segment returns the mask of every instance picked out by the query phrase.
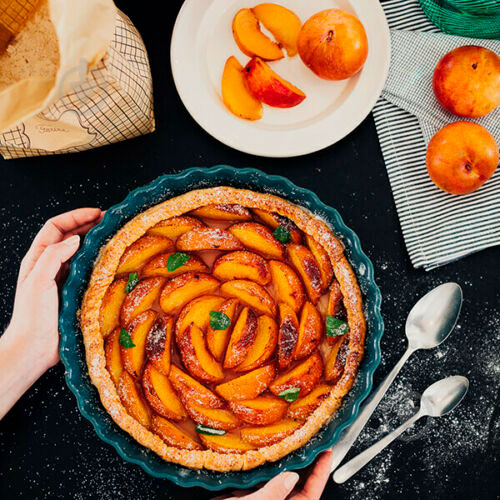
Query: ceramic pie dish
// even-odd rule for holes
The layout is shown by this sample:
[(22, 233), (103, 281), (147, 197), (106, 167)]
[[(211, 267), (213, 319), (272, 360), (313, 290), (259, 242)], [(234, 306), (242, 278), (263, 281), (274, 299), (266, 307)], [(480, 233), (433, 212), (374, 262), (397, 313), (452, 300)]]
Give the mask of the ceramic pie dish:
[[(177, 176), (164, 176), (145, 188), (134, 191), (121, 206), (111, 208), (102, 224), (90, 233), (74, 263), (63, 293), (61, 356), (68, 369), (68, 383), (77, 396), (83, 413), (92, 421), (101, 437), (115, 445), (125, 459), (140, 463), (147, 471), (186, 485), (199, 484), (214, 489), (230, 486), (247, 487), (274, 474), (298, 452), (309, 452), (303, 461), (290, 462), (288, 469), (306, 465), (323, 449), (328, 447), (369, 390), (372, 374), (379, 359), (378, 341), (383, 329), (379, 311), (380, 295), (373, 281), (371, 264), (361, 251), (354, 235), (335, 216), (330, 223), (328, 211), (311, 193), (293, 187), (294, 197), (288, 202), (290, 184), (282, 178), (270, 178), (259, 172), (217, 167), (208, 170), (192, 169)], [(343, 296), (347, 333), (343, 340), (326, 338), (321, 324), (311, 338), (305, 336), (302, 326), (312, 313), (318, 320), (329, 309), (332, 293), (314, 281), (320, 269), (301, 273), (293, 252), (308, 251), (305, 244), (287, 243), (287, 251), (268, 229), (271, 247), (256, 246), (256, 234), (244, 232), (266, 229), (262, 221), (255, 222), (255, 215), (262, 209), (293, 221), (300, 242), (303, 234), (312, 252), (310, 236), (328, 252)], [(270, 276), (255, 277), (257, 284), (241, 276), (224, 276), (224, 265), (229, 274), (250, 269), (227, 261), (229, 256), (244, 256), (262, 260), (259, 265), (270, 266), (273, 276), (271, 291), (276, 287), (276, 271), (286, 267), (285, 257), (301, 277), (296, 292), (288, 295), (291, 304), (281, 289), (274, 298), (264, 288), (271, 280)], [(167, 372), (143, 348), (145, 336), (159, 316), (170, 319), (175, 348)], [(225, 357), (209, 342), (208, 309), (222, 311), (226, 302), (238, 304), (232, 326), (226, 330)], [(136, 269), (141, 277), (124, 296), (119, 323), (104, 331), (102, 315), (109, 285), (137, 279)], [(240, 335), (251, 336), (257, 346), (262, 324), (274, 323), (276, 346), (261, 363), (248, 365), (249, 351), (242, 352)], [(170, 221), (188, 214), (188, 220), (202, 226), (180, 235), (173, 248), (166, 248), (165, 230), (170, 231)], [(83, 304), (80, 319), (88, 364), (74, 374), (74, 354), (78, 351), (83, 359), (82, 345), (67, 345), (72, 332), (74, 338), (79, 303)], [(337, 344), (334, 362), (338, 363), (339, 344), (347, 346), (342, 359), (346, 366), (334, 377), (331, 364), (319, 351), (320, 334), (326, 344)], [(288, 405), (291, 391), (305, 398), (322, 387), (329, 390), (307, 414), (291, 410), (304, 399)], [(210, 397), (210, 405), (202, 405), (199, 391), (194, 398), (172, 378), (174, 370), (185, 378), (191, 376)], [(231, 379), (242, 380), (264, 371), (269, 379), (258, 391), (244, 392), (243, 383), (231, 384)], [(165, 265), (155, 266), (155, 257), (189, 257), (186, 269), (167, 271)], [(221, 215), (210, 208), (220, 204), (238, 209), (221, 226)], [(293, 350), (288, 349), (289, 317), (295, 317), (298, 335)], [(175, 405), (176, 392), (160, 400), (169, 378), (180, 399)], [(141, 262), (159, 241), (158, 254), (143, 267)], [(106, 354), (115, 345), (120, 362), (114, 366)], [(254, 404), (266, 403), (265, 422), (255, 412)], [(172, 442), (172, 432), (180, 434), (187, 443)], [(138, 446), (146, 458), (138, 461), (133, 451)], [(86, 390), (93, 393), (92, 403), (81, 399)], [(147, 252), (135, 252), (147, 238)], [(222, 339), (222, 328), (216, 326), (215, 339)], [(308, 211), (327, 219), (332, 229)], [(267, 261), (257, 256), (268, 253), (275, 258)], [(202, 261), (216, 251), (208, 266)], [(109, 416), (128, 434), (120, 433)], [(322, 292), (331, 298), (321, 305)], [(99, 394), (89, 386), (88, 373)], [(199, 349), (198, 337), (208, 339)], [(195, 424), (201, 440), (193, 437)], [(365, 318), (368, 325), (368, 335), (365, 343)], [(231, 484), (231, 476), (238, 477), (238, 484)], [(292, 378), (303, 369), (308, 374)], [(279, 415), (269, 421), (273, 409)], [(366, 344), (366, 357), (359, 364)], [(339, 410), (344, 395), (347, 399)], [(107, 409), (104, 417), (101, 404)]]

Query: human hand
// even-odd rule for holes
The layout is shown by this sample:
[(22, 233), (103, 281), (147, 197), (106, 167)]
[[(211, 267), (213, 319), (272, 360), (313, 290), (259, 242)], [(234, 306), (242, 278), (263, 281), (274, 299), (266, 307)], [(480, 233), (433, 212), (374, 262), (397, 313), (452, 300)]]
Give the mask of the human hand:
[(104, 212), (96, 208), (81, 208), (55, 217), (47, 221), (35, 238), (21, 263), (17, 284), (13, 312), (9, 326), (0, 339), (0, 418), (4, 415), (30, 385), (59, 360), (58, 348), (59, 338), (58, 325), (59, 291), (58, 286), (67, 269), (68, 262), (78, 248), (81, 235), (86, 234), (90, 228), (101, 221)]
[(294, 472), (284, 472), (275, 477), (258, 490), (252, 493), (245, 491), (236, 491), (232, 497), (217, 497), (213, 500), (222, 500), (222, 498), (229, 500), (237, 499), (240, 500), (284, 500), (287, 498), (293, 500), (319, 500), (322, 494), (329, 477), (333, 457), (331, 451), (327, 450), (321, 454), (308, 478), (300, 491), (292, 491), (299, 479), (299, 475)]

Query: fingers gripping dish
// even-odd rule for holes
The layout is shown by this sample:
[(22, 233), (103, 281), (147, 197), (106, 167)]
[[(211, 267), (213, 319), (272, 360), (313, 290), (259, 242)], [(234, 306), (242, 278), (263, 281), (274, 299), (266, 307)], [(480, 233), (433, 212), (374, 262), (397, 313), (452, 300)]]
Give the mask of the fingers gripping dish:
[(308, 442), (333, 415), (352, 386), (364, 351), (365, 327), (360, 289), (342, 246), (326, 224), (303, 209), (277, 196), (227, 187), (219, 187), (188, 192), (150, 208), (125, 224), (101, 250), (82, 303), (81, 322), (90, 377), (100, 394), (101, 401), (113, 420), (136, 440), (166, 460), (190, 467), (223, 471), (251, 469), (267, 462), (278, 460)]

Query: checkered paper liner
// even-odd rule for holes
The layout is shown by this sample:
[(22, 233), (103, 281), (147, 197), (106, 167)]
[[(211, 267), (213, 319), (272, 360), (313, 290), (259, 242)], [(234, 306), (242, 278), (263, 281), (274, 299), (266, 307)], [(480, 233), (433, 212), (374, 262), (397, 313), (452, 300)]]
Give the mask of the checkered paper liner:
[[(434, 97), (432, 87), (432, 72), (439, 59), (451, 49), (464, 45), (480, 45), (499, 52), (500, 42), (493, 40), (479, 40), (442, 34), (426, 17), (417, 0), (387, 0), (382, 3), (391, 31), (392, 58), (388, 78), (383, 92), (373, 111), (377, 131), (406, 245), (414, 267), (429, 270), (461, 258), (474, 252), (500, 244), (500, 169), (477, 191), (468, 195), (455, 196), (441, 191), (433, 183), (428, 175), (425, 160), (427, 143), (437, 130), (449, 123), (463, 119), (454, 116), (444, 110)], [(500, 108), (493, 112), (473, 121), (485, 126), (500, 145)]]
[[(0, 134), (0, 153), (6, 159), (82, 151), (128, 139), (154, 131), (155, 125), (151, 74), (146, 49), (140, 35), (128, 17), (117, 10), (114, 33), (105, 56), (98, 64), (87, 73), (85, 63), (83, 69), (83, 78), (71, 85), (73, 91), (64, 95), (48, 107), (33, 117), (7, 130)], [(78, 140), (82, 143), (59, 149), (46, 149), (39, 146), (40, 140), (38, 136), (35, 145), (29, 131), (31, 121), (36, 121), (37, 130), (49, 130), (57, 134), (58, 127), (65, 130), (67, 122), (71, 123), (71, 130), (78, 130)], [(78, 67), (73, 75), (67, 75), (70, 79), (78, 78)]]

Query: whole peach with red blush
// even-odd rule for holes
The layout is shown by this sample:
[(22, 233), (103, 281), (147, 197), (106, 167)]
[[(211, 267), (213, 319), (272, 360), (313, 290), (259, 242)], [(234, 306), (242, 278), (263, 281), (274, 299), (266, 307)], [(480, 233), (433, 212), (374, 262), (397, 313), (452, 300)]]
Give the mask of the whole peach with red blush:
[(492, 135), (482, 126), (471, 122), (463, 121), (458, 121), (445, 126), (436, 133), (430, 141), (427, 149), (426, 162), (428, 172), (432, 180), (440, 189), (453, 194), (467, 194), (476, 190), (488, 180), (493, 174), (498, 165), (499, 159), (499, 149)]
[(470, 45), (460, 47), (449, 52), (438, 62), (433, 75), (433, 87), (434, 93), (439, 103), (450, 112), (456, 115), (466, 117), (478, 117), (486, 115), (495, 109), (500, 103), (500, 57), (494, 52), (483, 47)]

